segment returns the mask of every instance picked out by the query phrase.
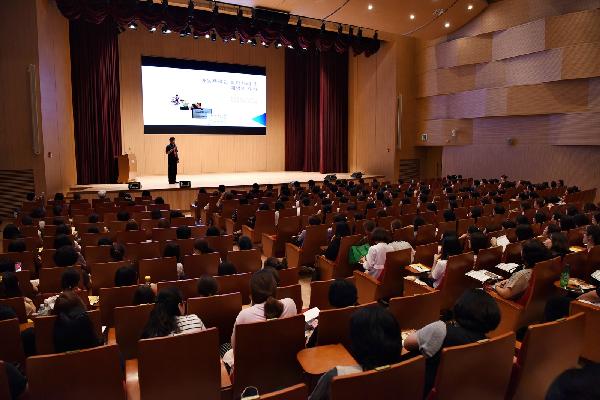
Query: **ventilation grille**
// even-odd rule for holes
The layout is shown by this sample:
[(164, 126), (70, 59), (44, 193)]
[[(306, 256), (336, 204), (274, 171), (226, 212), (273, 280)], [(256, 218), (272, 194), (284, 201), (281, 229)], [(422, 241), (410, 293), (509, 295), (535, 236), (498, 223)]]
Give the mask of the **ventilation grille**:
[(399, 165), (399, 178), (405, 180), (415, 179), (419, 179), (420, 175), (420, 164), (419, 159), (406, 159), (404, 160), (400, 160)]
[(29, 169), (27, 170), (0, 170), (0, 217), (13, 217), (14, 211), (22, 205), (22, 203), (26, 198), (26, 194), (30, 192), (34, 192), (34, 181), (33, 170)]

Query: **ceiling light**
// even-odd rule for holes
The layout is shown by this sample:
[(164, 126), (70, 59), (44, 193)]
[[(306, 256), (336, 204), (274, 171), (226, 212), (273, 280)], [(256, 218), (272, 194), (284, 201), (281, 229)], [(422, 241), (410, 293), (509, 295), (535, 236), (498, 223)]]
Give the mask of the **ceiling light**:
[(210, 33), (207, 32), (204, 36), (206, 39), (210, 39)]
[(183, 37), (191, 35), (191, 29), (188, 24), (180, 33), (180, 36)]
[(416, 19), (415, 18), (415, 15), (414, 14), (410, 14), (409, 18), (412, 20)]
[(294, 49), (294, 46), (291, 44), (290, 43), (287, 47), (290, 49)]
[(231, 41), (236, 41), (237, 39), (235, 35), (231, 37), (230, 40)]
[(149, 30), (151, 32), (155, 32), (157, 30), (156, 26), (152, 26)]
[(137, 28), (137, 23), (133, 20), (128, 24), (128, 28), (132, 30), (136, 30)]
[(448, 22), (447, 21), (444, 25), (445, 28), (449, 28), (450, 27), (450, 23)]
[(467, 7), (468, 10), (472, 10), (473, 9), (473, 5), (471, 4), (470, 3)]
[(372, 10), (373, 9), (373, 5), (372, 4), (368, 4), (368, 8), (367, 6), (368, 10)]
[(194, 39), (198, 39), (199, 37), (198, 32), (197, 34), (194, 30), (193, 37)]
[(163, 34), (170, 34), (172, 31), (165, 25), (164, 24), (161, 30)]
[(261, 45), (266, 47), (267, 45), (267, 44), (264, 40), (263, 42), (262, 40)]
[(256, 46), (257, 42), (255, 38), (253, 38), (250, 40), (250, 44), (253, 46)]
[(279, 48), (283, 47), (283, 44), (278, 40), (277, 40), (275, 46), (277, 47), (275, 48)]

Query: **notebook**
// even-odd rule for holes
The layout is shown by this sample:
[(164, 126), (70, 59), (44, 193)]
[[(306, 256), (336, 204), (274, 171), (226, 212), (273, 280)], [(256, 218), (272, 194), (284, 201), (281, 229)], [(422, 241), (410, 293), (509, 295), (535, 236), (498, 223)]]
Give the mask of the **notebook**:
[(501, 263), (495, 266), (498, 268), (504, 271), (512, 274), (519, 266), (519, 264), (513, 263)]
[(498, 275), (484, 269), (480, 270), (473, 270), (466, 273), (465, 275), (477, 280), (482, 283), (485, 283), (486, 281), (493, 280), (500, 280), (503, 278)]

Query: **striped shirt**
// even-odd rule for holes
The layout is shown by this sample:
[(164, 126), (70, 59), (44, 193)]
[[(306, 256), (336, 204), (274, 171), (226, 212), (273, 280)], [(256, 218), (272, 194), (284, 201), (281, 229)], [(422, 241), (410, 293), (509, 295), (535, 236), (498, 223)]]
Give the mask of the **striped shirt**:
[(176, 316), (176, 320), (178, 329), (178, 333), (186, 333), (186, 331), (195, 330), (204, 330), (206, 329), (203, 323), (200, 319), (196, 314), (188, 314), (190, 315)]

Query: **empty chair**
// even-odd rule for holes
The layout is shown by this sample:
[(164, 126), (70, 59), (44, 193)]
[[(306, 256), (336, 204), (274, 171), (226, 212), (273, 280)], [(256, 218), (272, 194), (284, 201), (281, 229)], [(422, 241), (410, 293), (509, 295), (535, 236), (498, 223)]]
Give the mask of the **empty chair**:
[(521, 253), (522, 251), (522, 246), (520, 242), (515, 243), (509, 243), (504, 250), (504, 263), (515, 263), (520, 264), (523, 262)]
[(314, 264), (315, 256), (319, 254), (321, 246), (325, 246), (327, 243), (327, 225), (306, 226), (306, 234), (302, 246), (299, 247), (291, 243), (286, 243), (286, 255), (288, 262), (288, 266), (295, 267)]
[(177, 239), (176, 230), (178, 228), (153, 228), (151, 232), (151, 236), (153, 241), (164, 242), (170, 240), (175, 240)]
[[(236, 325), (234, 353), (235, 365), (235, 373), (233, 379), (233, 398), (238, 398), (245, 387), (250, 386), (256, 386), (260, 393), (266, 393), (301, 383), (303, 379), (302, 370), (296, 358), (297, 353), (304, 348), (305, 341), (304, 332), (305, 321), (301, 314), (293, 317), (276, 319), (255, 323)], [(260, 368), (257, 367), (257, 360), (260, 360)]]
[(261, 395), (259, 399), (266, 400), (306, 400), (308, 397), (308, 390), (305, 384), (298, 384), (285, 389), (280, 390), (266, 394)]
[(83, 252), (86, 262), (88, 265), (96, 263), (104, 263), (112, 261), (110, 254), (111, 246), (86, 246), (83, 248)]
[[(38, 288), (40, 293), (56, 293), (62, 291), (61, 282), (61, 278), (62, 274), (67, 268), (71, 268), (75, 269), (81, 273), (81, 266), (74, 266), (72, 267), (64, 267), (44, 268), (40, 269), (39, 274), (39, 284)], [(80, 288), (83, 288), (83, 279), (80, 279)]]
[(276, 233), (273, 234), (263, 233), (262, 238), (262, 250), (264, 255), (268, 257), (272, 256), (279, 257), (283, 257), (285, 254), (285, 243), (290, 242), (293, 236), (297, 234), (301, 225), (301, 217), (297, 216), (292, 216), (290, 217), (280, 218), (278, 222)]
[(302, 285), (298, 284), (293, 285), (282, 287), (283, 286), (277, 287), (277, 296), (276, 294), (277, 299), (290, 298), (293, 300), (296, 306), (296, 310), (299, 314), (302, 310), (303, 304), (301, 290), (301, 286)]
[(434, 386), (429, 395), (428, 399), (492, 399), (503, 400), (506, 394), (511, 375), (515, 342), (515, 335), (511, 332), (494, 338), (459, 346), (449, 347), (442, 349)]
[(183, 256), (183, 264), (185, 275), (189, 278), (198, 278), (205, 274), (213, 276), (217, 275), (220, 258), (219, 253), (216, 252), (212, 253), (187, 255)]
[(420, 263), (426, 266), (431, 267), (433, 266), (434, 255), (438, 253), (438, 243), (434, 242), (424, 245), (417, 245), (415, 249), (415, 253), (413, 261), (415, 263)]
[(95, 294), (99, 293), (100, 288), (107, 287), (115, 287), (115, 274), (118, 269), (125, 266), (131, 265), (131, 263), (127, 261), (119, 261), (117, 262), (112, 262), (100, 263), (88, 264), (91, 273), (93, 277), (92, 282), (92, 289)]
[(18, 319), (14, 318), (0, 321), (0, 336), (2, 339), (0, 342), (0, 360), (13, 363), (23, 364), (25, 360), (25, 356), (20, 333), (20, 328)]
[(412, 250), (408, 248), (387, 253), (383, 271), (379, 280), (361, 271), (354, 271), (354, 276), (358, 294), (358, 303), (363, 304), (385, 298), (389, 298), (395, 296), (401, 296), (403, 293), (403, 288), (404, 278), (408, 273), (405, 268), (411, 261)]
[[(187, 334), (139, 340), (138, 346), (138, 372), (141, 398), (145, 400), (161, 400), (166, 398), (189, 399), (200, 397), (209, 400), (219, 400), (221, 396), (221, 374), (219, 352), (218, 331), (212, 328), (205, 331)], [(177, 366), (172, 368), (166, 366)]]
[(143, 242), (141, 243), (125, 243), (125, 259), (132, 261), (138, 261), (142, 259), (148, 259), (161, 257), (162, 255), (160, 251), (160, 242)]
[(527, 399), (543, 399), (549, 386), (560, 373), (567, 369), (576, 367), (583, 348), (584, 320), (584, 314), (580, 313), (557, 321), (534, 325), (530, 325), (526, 333), (514, 367), (510, 395), (514, 400)]
[(473, 253), (469, 252), (454, 256), (450, 256), (448, 259), (446, 269), (441, 282), (438, 287), (441, 292), (441, 310), (447, 310), (451, 309), (456, 301), (465, 290), (473, 287), (476, 285), (476, 281), (464, 275), (474, 267), (474, 260)]
[(157, 293), (161, 291), (163, 288), (172, 287), (177, 287), (181, 292), (183, 299), (185, 300), (189, 298), (198, 296), (197, 286), (198, 282), (198, 278), (191, 278), (193, 279), (188, 279), (172, 281), (163, 281), (157, 283)]
[(101, 288), (99, 291), (101, 300), (100, 304), (100, 308), (102, 324), (110, 327), (114, 326), (114, 310), (116, 307), (129, 306), (133, 304), (133, 297), (138, 285), (132, 285), (134, 286), (129, 286), (110, 288)]
[(225, 294), (207, 297), (196, 297), (187, 299), (187, 314), (196, 314), (203, 322), (206, 327), (214, 327), (218, 328), (220, 343), (225, 343), (230, 341), (235, 320), (242, 308), (242, 298), (240, 293)]
[(278, 271), (280, 281), (278, 286), (288, 286), (297, 284), (299, 281), (299, 267), (294, 268), (287, 268), (279, 270)]
[(435, 232), (436, 234), (435, 226), (432, 224), (423, 225), (418, 227), (416, 236), (414, 239), (414, 241), (417, 246), (421, 245), (425, 245), (436, 241)]
[(358, 306), (354, 306), (337, 309), (323, 310), (319, 315), (319, 322), (317, 336), (317, 346), (341, 343), (348, 349), (351, 349), (350, 332), (350, 319), (353, 313), (362, 308), (371, 306), (376, 303), (369, 303)]
[(253, 243), (260, 243), (263, 233), (270, 234), (275, 233), (275, 212), (271, 210), (262, 210), (256, 212), (255, 216), (256, 216), (254, 227), (252, 228), (246, 225), (242, 225), (242, 234), (246, 236), (250, 237)]
[(321, 280), (327, 280), (337, 278), (344, 278), (352, 275), (353, 270), (351, 265), (349, 265), (348, 255), (351, 247), (357, 243), (362, 239), (362, 235), (355, 235), (351, 236), (346, 236), (341, 238), (338, 254), (335, 261), (331, 261), (322, 255), (317, 256), (317, 267)]
[(141, 305), (135, 306), (116, 307), (114, 311), (115, 339), (123, 356), (127, 359), (136, 358), (138, 351), (138, 342), (148, 321), (150, 313), (155, 305), (152, 304), (145, 304)]
[(27, 372), (29, 393), (31, 400), (79, 400), (83, 398), (126, 400), (126, 396), (120, 364), (120, 358), (117, 346), (101, 346), (95, 348), (52, 355), (45, 355), (30, 357), (27, 362)]
[(221, 236), (208, 236), (205, 238), (209, 245), (209, 247), (213, 249), (219, 253), (222, 259), (226, 259), (228, 252), (233, 250), (233, 235), (225, 235)]
[[(35, 342), (37, 355), (50, 354), (55, 353), (55, 350), (53, 337), (54, 327), (57, 317), (54, 315), (49, 315), (47, 316), (37, 316), (33, 318), (35, 334)], [(93, 324), (95, 333), (98, 338), (102, 338), (102, 328), (100, 310), (95, 310), (86, 312)]]
[(254, 249), (248, 250), (230, 251), (227, 254), (227, 261), (231, 262), (235, 266), (238, 273), (256, 272), (261, 269), (262, 265), (260, 250)]
[(570, 276), (582, 279), (587, 280), (594, 271), (587, 268), (588, 264), (588, 253), (584, 251), (570, 253), (565, 255), (563, 259), (563, 266), (570, 265)]
[(423, 392), (425, 369), (425, 359), (421, 355), (396, 364), (359, 373), (339, 376), (333, 378), (331, 382), (331, 391), (330, 400), (337, 400), (372, 399), (385, 400), (395, 400), (399, 398), (410, 400), (419, 400), (423, 398)]
[(0, 305), (9, 307), (13, 309), (20, 323), (27, 323), (27, 314), (25, 306), (24, 297), (14, 297), (8, 298), (0, 299)]
[(503, 252), (503, 248), (500, 246), (484, 249), (479, 250), (477, 257), (475, 261), (475, 267), (474, 269), (478, 270), (483, 269), (487, 270), (492, 271), (495, 266), (501, 263), (502, 259)]
[(585, 326), (583, 338), (583, 345), (581, 357), (585, 359), (596, 363), (600, 362), (600, 342), (598, 339), (598, 333), (600, 330), (600, 307), (578, 301), (573, 301), (570, 306), (570, 315), (581, 313), (585, 313)]
[(389, 302), (389, 311), (395, 316), (401, 330), (419, 329), (430, 323), (437, 321), (440, 317), (441, 299), (440, 293), (437, 289), (430, 292), (408, 296), (391, 298)]
[(177, 262), (174, 256), (167, 258), (163, 258), (145, 259), (139, 260), (139, 277), (140, 283), (144, 281), (146, 276), (151, 276), (151, 282), (166, 281), (176, 280), (178, 276), (177, 273)]
[(224, 276), (216, 276), (215, 279), (217, 280), (219, 287), (219, 294), (224, 294), (240, 292), (242, 296), (242, 300), (243, 304), (250, 304), (250, 283), (251, 273), (245, 273), (243, 274), (239, 274)]
[(146, 231), (142, 230), (134, 230), (132, 231), (123, 231), (117, 232), (116, 241), (120, 243), (140, 243), (146, 241)]

